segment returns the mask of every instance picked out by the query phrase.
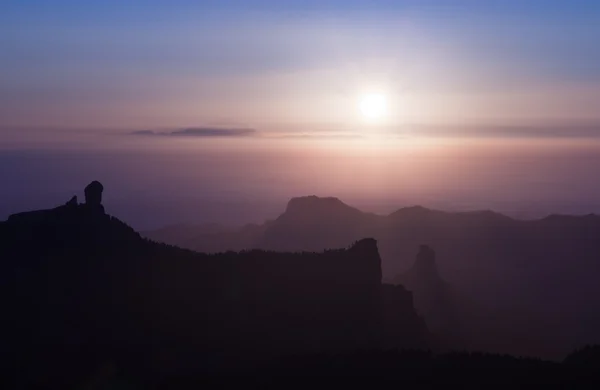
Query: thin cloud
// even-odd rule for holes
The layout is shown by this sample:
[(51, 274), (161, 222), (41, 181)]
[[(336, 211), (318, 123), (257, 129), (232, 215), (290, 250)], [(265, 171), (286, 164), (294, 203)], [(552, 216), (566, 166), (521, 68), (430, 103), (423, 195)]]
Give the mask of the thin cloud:
[(147, 136), (157, 136), (180, 137), (246, 137), (258, 135), (257, 129), (245, 128), (225, 128), (203, 127), (199, 127), (197, 128), (188, 128), (169, 131), (140, 130), (131, 132), (130, 135)]
[(158, 135), (158, 134), (151, 130), (137, 130), (139, 131), (134, 131), (129, 134), (133, 135)]
[(457, 126), (412, 126), (397, 131), (397, 133), (409, 136), (432, 137), (469, 138), (578, 138), (600, 138), (600, 124), (592, 124), (590, 125), (564, 125), (544, 126), (540, 125), (536, 126), (497, 126), (481, 125), (477, 126), (473, 125)]
[(270, 138), (293, 139), (357, 139), (364, 138), (364, 136), (360, 134), (350, 133), (323, 133), (319, 132), (287, 133), (283, 132), (277, 133), (274, 132), (269, 135)]

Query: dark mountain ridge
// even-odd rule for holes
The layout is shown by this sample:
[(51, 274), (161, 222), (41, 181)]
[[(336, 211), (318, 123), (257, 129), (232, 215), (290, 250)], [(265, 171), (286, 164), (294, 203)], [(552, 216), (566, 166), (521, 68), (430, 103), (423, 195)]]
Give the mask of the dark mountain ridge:
[(1, 355), (12, 361), (15, 372), (43, 381), (51, 377), (56, 379), (87, 364), (108, 359), (134, 370), (149, 370), (159, 375), (196, 370), (214, 370), (237, 364), (250, 365), (285, 354), (338, 352), (366, 348), (422, 348), (431, 346), (427, 328), (414, 309), (411, 293), (400, 286), (382, 285), (380, 258), (375, 239), (361, 239), (346, 249), (291, 253), (256, 250), (209, 255), (153, 242), (143, 238), (123, 222), (105, 213), (101, 203), (101, 188), (94, 184), (95, 192), (86, 195), (86, 203), (78, 204), (76, 198), (57, 208), (14, 215), (0, 225), (0, 249), (3, 305), (6, 309), (2, 332), (11, 336)]

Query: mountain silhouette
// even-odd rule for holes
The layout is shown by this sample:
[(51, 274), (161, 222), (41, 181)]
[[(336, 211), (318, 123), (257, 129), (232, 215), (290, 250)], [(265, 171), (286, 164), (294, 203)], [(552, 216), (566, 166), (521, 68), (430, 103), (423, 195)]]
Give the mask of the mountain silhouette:
[(454, 310), (455, 301), (453, 302), (454, 297), (449, 285), (441, 277), (437, 268), (435, 251), (427, 245), (421, 245), (417, 254), (416, 259), (412, 267), (405, 273), (396, 277), (393, 281), (404, 286), (415, 294), (415, 304), (419, 311), (427, 320), (428, 325), (431, 330), (438, 333), (445, 333), (453, 331), (458, 331)]
[(247, 366), (288, 354), (341, 352), (361, 348), (423, 348), (432, 346), (426, 325), (414, 308), (412, 294), (400, 286), (382, 284), (381, 260), (375, 239), (360, 239), (344, 249), (299, 253), (252, 250), (211, 255), (190, 251), (144, 239), (126, 224), (106, 213), (101, 203), (103, 186), (97, 181), (86, 187), (86, 202), (78, 205), (76, 197), (56, 208), (12, 215), (0, 225), (0, 249), (4, 319), (1, 331), (10, 337), (2, 353), (5, 361), (13, 361), (11, 368), (19, 375), (58, 380), (68, 373), (86, 370), (90, 366), (107, 360), (129, 369), (147, 371), (159, 375), (169, 375), (188, 370), (210, 371), (238, 365)]
[[(206, 254), (148, 240), (118, 219), (106, 213), (102, 204), (103, 185), (96, 181), (85, 188), (85, 203), (79, 204), (76, 196), (57, 208), (14, 214), (0, 224), (0, 293), (4, 316), (0, 329), (6, 337), (0, 355), (5, 365), (1, 379), (7, 388), (75, 388), (86, 387), (194, 388), (205, 385), (272, 385), (280, 388), (302, 380), (332, 385), (433, 384), (463, 383), (473, 385), (526, 383), (576, 385), (598, 383), (598, 346), (583, 347), (568, 355), (563, 363), (478, 353), (437, 352), (459, 349), (535, 343), (535, 335), (555, 335), (554, 324), (547, 322), (548, 331), (525, 315), (518, 321), (506, 313), (471, 302), (446, 279), (441, 265), (453, 260), (425, 243), (413, 248), (413, 264), (392, 283), (382, 283), (382, 263), (376, 238), (364, 238), (348, 242), (343, 248), (320, 251), (284, 252), (256, 249)], [(325, 218), (347, 234), (333, 237), (333, 242), (359, 234), (364, 227), (379, 229), (390, 227), (388, 218), (360, 212), (336, 199), (310, 197), (293, 200), (282, 217), (261, 225), (246, 225), (238, 230), (213, 224), (195, 228), (183, 225), (163, 229), (175, 239), (182, 235), (241, 238), (247, 243), (274, 237), (280, 229), (302, 233), (304, 228), (314, 229), (301, 238), (326, 243), (326, 231), (318, 224)], [(411, 220), (417, 232), (433, 221), (453, 224), (454, 215), (415, 207), (400, 210), (394, 217)], [(544, 221), (559, 235), (579, 228), (581, 221), (574, 217), (554, 216)], [(470, 223), (480, 217), (502, 224), (514, 223), (491, 212), (461, 214)], [(590, 234), (594, 233), (595, 216), (584, 217)], [(544, 339), (537, 352), (561, 341)], [(432, 334), (422, 315), (436, 332)]]
[[(471, 322), (475, 311), (484, 310), (486, 323), (477, 322), (478, 326), (494, 329), (495, 336), (481, 343), (498, 352), (540, 355), (557, 358), (583, 343), (600, 341), (600, 320), (596, 315), (600, 310), (600, 289), (597, 285), (597, 276), (600, 272), (600, 217), (596, 215), (576, 216), (553, 215), (537, 220), (517, 220), (489, 210), (462, 212), (446, 212), (417, 206), (402, 208), (386, 216), (363, 212), (345, 204), (340, 199), (310, 196), (291, 199), (283, 213), (276, 220), (226, 231), (188, 235), (184, 247), (196, 250), (218, 251), (257, 248), (282, 251), (318, 251), (334, 247), (342, 247), (365, 236), (376, 238), (381, 256), (384, 280), (399, 281), (413, 265), (416, 248), (423, 244), (433, 248), (441, 260), (436, 263), (437, 273), (453, 292), (454, 301), (458, 300), (460, 322)], [(144, 232), (147, 236), (162, 242), (177, 243), (155, 232)], [(421, 295), (427, 288), (413, 285), (416, 303), (423, 301)], [(511, 337), (528, 341), (509, 343), (494, 341)], [(521, 336), (517, 337), (512, 332), (519, 328)]]
[(293, 198), (288, 202), (285, 213), (279, 219), (303, 219), (307, 221), (313, 221), (324, 217), (331, 218), (345, 219), (360, 218), (363, 213), (357, 209), (347, 205), (337, 198), (332, 197), (322, 198), (313, 195), (304, 197)]
[(364, 213), (345, 204), (337, 198), (321, 198), (314, 196), (309, 196), (290, 199), (284, 213), (266, 226), (262, 235), (254, 244), (258, 247), (276, 250), (321, 250), (325, 248), (344, 246), (343, 242), (350, 242), (361, 238), (364, 225), (368, 223), (370, 218), (376, 218), (376, 216)]

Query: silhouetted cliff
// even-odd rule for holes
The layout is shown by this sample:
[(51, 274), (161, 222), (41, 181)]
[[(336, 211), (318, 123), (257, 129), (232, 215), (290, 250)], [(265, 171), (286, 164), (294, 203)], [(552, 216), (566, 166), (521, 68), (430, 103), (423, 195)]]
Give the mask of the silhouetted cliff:
[(435, 251), (427, 245), (420, 245), (414, 264), (407, 272), (398, 276), (394, 281), (405, 286), (414, 293), (416, 306), (420, 314), (424, 316), (429, 327), (433, 332), (444, 336), (455, 348), (465, 347), (467, 344), (461, 340), (465, 336), (461, 332), (457, 309), (458, 298), (448, 284), (441, 277), (437, 268)]
[(210, 370), (237, 363), (246, 365), (285, 354), (354, 350), (358, 348), (427, 347), (428, 334), (424, 321), (415, 313), (410, 293), (403, 288), (381, 285), (381, 261), (374, 238), (360, 240), (347, 249), (328, 250), (320, 253), (281, 253), (258, 250), (207, 255), (144, 240), (123, 222), (105, 214), (97, 193), (86, 197), (92, 200), (80, 205), (74, 200), (54, 209), (14, 215), (0, 225), (0, 256), (2, 260), (2, 290), (6, 311), (3, 332), (12, 336), (3, 354), (14, 357), (15, 369), (26, 367), (37, 375), (61, 375), (61, 366), (72, 370), (88, 360), (117, 359), (120, 363), (163, 373), (190, 370)]

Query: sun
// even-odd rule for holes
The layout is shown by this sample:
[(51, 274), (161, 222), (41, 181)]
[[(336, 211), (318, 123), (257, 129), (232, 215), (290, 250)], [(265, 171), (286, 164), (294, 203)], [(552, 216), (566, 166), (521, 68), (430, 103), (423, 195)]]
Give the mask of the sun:
[(375, 93), (363, 95), (360, 99), (359, 109), (364, 119), (370, 121), (380, 121), (386, 117), (388, 110), (388, 104), (387, 100), (386, 95)]

